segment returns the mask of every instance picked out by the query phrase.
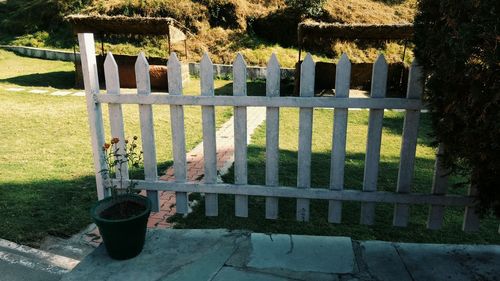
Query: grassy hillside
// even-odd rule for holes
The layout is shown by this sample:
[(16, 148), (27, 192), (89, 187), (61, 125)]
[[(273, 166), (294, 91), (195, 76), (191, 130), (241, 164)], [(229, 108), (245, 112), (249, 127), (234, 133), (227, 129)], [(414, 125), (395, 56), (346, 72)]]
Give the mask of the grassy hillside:
[[(72, 13), (141, 16), (151, 16), (172, 17), (192, 33), (188, 42), (189, 61), (197, 61), (205, 50), (211, 53), (214, 61), (220, 63), (231, 63), (236, 52), (243, 52), (249, 64), (264, 65), (272, 52), (276, 52), (283, 67), (292, 67), (299, 55), (295, 45), (295, 37), (296, 23), (308, 17), (288, 12), (285, 0), (23, 0), (7, 0), (4, 4), (0, 3), (0, 28), (7, 32), (0, 32), (0, 43), (41, 47), (72, 48), (74, 41), (70, 29), (63, 21), (63, 16)], [(416, 0), (326, 0), (321, 14), (312, 19), (331, 22), (354, 23), (393, 23), (412, 22), (415, 12)], [(360, 45), (356, 43), (336, 42), (329, 46), (330, 52), (316, 54), (318, 60), (333, 60), (342, 52), (347, 52), (355, 62), (371, 62), (381, 50), (391, 61), (400, 61), (403, 48), (400, 44), (382, 42), (378, 44)], [(145, 50), (149, 55), (167, 57), (166, 40), (159, 38), (125, 38), (114, 37), (105, 39), (106, 50), (124, 54), (135, 54), (140, 50)], [(185, 50), (183, 44), (176, 44), (173, 49), (183, 54)], [(272, 30), (271, 35), (263, 37), (261, 30)], [(288, 34), (288, 41), (284, 42), (278, 38), (284, 34)], [(412, 58), (411, 52), (406, 61)]]

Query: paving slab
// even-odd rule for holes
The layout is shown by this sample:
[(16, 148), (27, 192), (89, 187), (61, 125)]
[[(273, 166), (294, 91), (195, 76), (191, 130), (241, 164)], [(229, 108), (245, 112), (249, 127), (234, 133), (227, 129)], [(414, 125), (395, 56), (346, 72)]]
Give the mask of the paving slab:
[(148, 231), (145, 247), (140, 255), (132, 259), (124, 261), (117, 261), (109, 258), (103, 245), (97, 248), (93, 253), (89, 255), (71, 272), (63, 277), (62, 281), (83, 280), (114, 280), (118, 281), (139, 280), (143, 281), (156, 280), (211, 280), (216, 274), (235, 250), (237, 240), (241, 237), (241, 233), (231, 233), (226, 230), (189, 230), (157, 229)]
[(354, 256), (351, 239), (347, 237), (335, 237), (279, 234), (271, 235), (252, 233), (251, 238), (251, 245), (252, 249), (247, 266), (260, 269), (268, 269), (275, 268), (293, 271), (306, 272), (335, 273), (337, 274), (354, 272)]
[(291, 279), (271, 275), (267, 274), (257, 273), (246, 270), (241, 270), (231, 267), (223, 267), (219, 273), (215, 277), (212, 281), (271, 281), (286, 281)]
[(31, 90), (30, 89), (29, 93), (39, 94), (43, 94), (48, 92), (48, 90), (44, 90), (35, 89)]
[(380, 280), (389, 281), (413, 281), (396, 249), (392, 242), (376, 241), (365, 241), (360, 243), (362, 251), (362, 257), (367, 267), (367, 269), (370, 275)]
[(51, 94), (51, 95), (56, 96), (65, 96), (73, 93), (70, 91), (56, 91), (52, 93)]
[(7, 91), (16, 92), (25, 91), (25, 89), (23, 88), (18, 88), (12, 87), (14, 88), (6, 88)]
[(445, 280), (463, 281), (470, 280), (500, 280), (500, 246), (496, 245), (455, 245), (433, 244), (399, 243), (393, 243), (411, 275), (415, 281), (421, 281), (434, 280), (438, 281)]

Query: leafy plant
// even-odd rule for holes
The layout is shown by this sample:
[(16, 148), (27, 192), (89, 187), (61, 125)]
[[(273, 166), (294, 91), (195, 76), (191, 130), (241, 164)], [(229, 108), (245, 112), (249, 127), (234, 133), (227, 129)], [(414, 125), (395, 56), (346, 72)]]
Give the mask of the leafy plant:
[(444, 144), (446, 148), (443, 156), (446, 165), (455, 173), (466, 177), (472, 188), (478, 191), (479, 208), (483, 215), (492, 210), (500, 218), (500, 191), (499, 187), (500, 171), (500, 88), (500, 53), (498, 48), (500, 24), (500, 12), (497, 0), (466, 0), (462, 1), (448, 0), (437, 1), (433, 0), (420, 0), (418, 13), (415, 19), (415, 55), (424, 69), (427, 77), (425, 99), (431, 114), (436, 141)]
[(291, 9), (298, 12), (299, 13), (304, 16), (309, 17), (314, 17), (312, 18), (318, 17), (322, 15), (324, 11), (323, 7), (326, 2), (326, 0), (285, 0), (285, 4)]
[[(130, 143), (126, 138), (121, 145), (119, 138), (115, 137), (112, 138), (109, 143), (105, 143), (102, 148), (103, 152), (103, 156), (107, 164), (107, 168), (100, 171), (106, 187), (111, 191), (112, 196), (115, 196), (119, 194), (119, 190), (123, 190), (126, 194), (135, 193), (134, 189), (138, 182), (132, 181), (124, 188), (124, 172), (126, 171), (126, 167), (139, 168), (142, 161), (143, 151), (137, 151), (138, 147), (137, 143), (138, 137), (135, 135)], [(114, 183), (113, 179), (117, 176), (119, 177), (118, 185)]]

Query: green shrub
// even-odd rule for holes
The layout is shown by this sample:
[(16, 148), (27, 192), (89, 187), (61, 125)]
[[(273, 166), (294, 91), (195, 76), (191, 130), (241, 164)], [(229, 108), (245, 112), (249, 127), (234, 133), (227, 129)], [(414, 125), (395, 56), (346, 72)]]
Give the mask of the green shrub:
[(323, 5), (325, 4), (326, 0), (285, 0), (285, 5), (286, 3), (287, 7), (307, 17), (313, 17), (313, 18), (321, 16), (323, 13)]
[(235, 1), (223, 0), (203, 0), (199, 2), (206, 6), (208, 11), (209, 17), (209, 22), (212, 27), (218, 26), (226, 28), (236, 28), (240, 27), (240, 21), (238, 17), (238, 8)]
[(479, 209), (483, 215), (492, 210), (500, 217), (500, 65), (500, 49), (498, 45), (500, 25), (500, 8), (498, 0), (420, 0), (419, 11), (415, 20), (415, 55), (424, 69), (427, 76), (426, 89), (426, 101), (431, 112), (436, 141), (444, 144), (446, 148), (444, 156), (446, 164), (453, 172), (466, 176), (471, 186), (478, 189)]

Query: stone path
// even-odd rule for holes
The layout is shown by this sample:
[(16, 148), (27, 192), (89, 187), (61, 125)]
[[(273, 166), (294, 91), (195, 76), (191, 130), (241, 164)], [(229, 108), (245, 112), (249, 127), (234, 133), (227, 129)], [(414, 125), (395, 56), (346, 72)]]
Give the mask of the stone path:
[(47, 94), (55, 96), (77, 96), (81, 97), (85, 96), (85, 92), (84, 91), (80, 91), (60, 90), (53, 90), (53, 91), (42, 89), (30, 89), (19, 87), (8, 87), (4, 90), (11, 92), (25, 92), (33, 94)]
[[(232, 165), (234, 161), (234, 118), (232, 117), (218, 129), (216, 133), (217, 155), (217, 163), (218, 173), (221, 175), (225, 174)], [(168, 228), (172, 225), (165, 220), (174, 215), (176, 211), (175, 206), (175, 196), (174, 192), (160, 192), (160, 208), (159, 212), (152, 213), (148, 222), (148, 228)], [(203, 148), (203, 141), (188, 153), (186, 158), (187, 162), (187, 180), (195, 182), (198, 181), (203, 181), (204, 171)], [(250, 144), (251, 136), (254, 131), (265, 119), (265, 108), (261, 107), (247, 107), (247, 140)], [(88, 229), (83, 238), (88, 243), (96, 247), (102, 242), (96, 226), (92, 228)], [(174, 181), (174, 170), (171, 166), (166, 172), (164, 176), (160, 177), (161, 180), (170, 181)]]
[(147, 235), (145, 247), (140, 255), (132, 259), (124, 261), (111, 260), (102, 245), (89, 255), (71, 272), (64, 276), (61, 281), (84, 280), (118, 280), (122, 281), (135, 280), (147, 281), (151, 280), (215, 281), (251, 280), (268, 281), (283, 281), (287, 280), (320, 281), (324, 280), (341, 281), (434, 281), (500, 280), (500, 245), (455, 245), (399, 243), (376, 241), (357, 241), (347, 237), (249, 233), (244, 231), (169, 229), (150, 229)]

